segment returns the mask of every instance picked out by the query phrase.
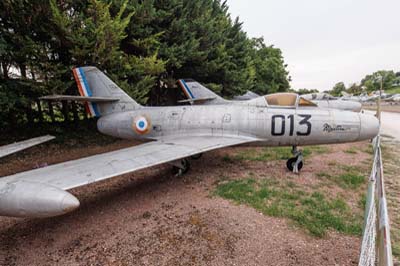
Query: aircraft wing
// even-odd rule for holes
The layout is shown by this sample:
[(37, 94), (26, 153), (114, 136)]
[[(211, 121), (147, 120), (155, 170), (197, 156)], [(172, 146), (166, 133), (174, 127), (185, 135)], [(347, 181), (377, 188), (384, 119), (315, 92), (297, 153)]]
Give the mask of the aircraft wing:
[(119, 150), (70, 161), (20, 173), (6, 177), (0, 178), (0, 215), (30, 217), (42, 217), (58, 215), (72, 210), (79, 206), (79, 202), (73, 195), (63, 190), (67, 190), (145, 168), (173, 161), (210, 150), (258, 141), (254, 138), (234, 137), (218, 137), (209, 136), (205, 137), (183, 137), (161, 141), (155, 141)]
[(0, 147), (0, 158), (4, 157), (6, 156), (20, 151), (51, 140), (55, 138), (56, 137), (49, 135), (45, 135), (47, 136), (43, 136), (26, 140), (6, 145)]

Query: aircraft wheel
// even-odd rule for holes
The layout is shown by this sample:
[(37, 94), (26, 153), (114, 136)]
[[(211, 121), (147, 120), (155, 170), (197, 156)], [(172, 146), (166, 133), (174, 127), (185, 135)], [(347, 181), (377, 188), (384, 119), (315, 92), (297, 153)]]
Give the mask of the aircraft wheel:
[(183, 170), (183, 174), (187, 173), (189, 171), (190, 167), (190, 163), (188, 159), (184, 159), (182, 160)]
[(200, 159), (202, 157), (202, 153), (197, 154), (193, 155), (192, 154), (191, 159), (196, 160)]
[(180, 161), (181, 166), (180, 167), (176, 166), (173, 166), (173, 173), (177, 176), (181, 176), (189, 171), (190, 167), (190, 163), (188, 159), (185, 158)]
[[(296, 163), (298, 159), (297, 157), (293, 157), (293, 158), (288, 159), (286, 165), (289, 171), (293, 172), (295, 164)], [(301, 170), (303, 166), (303, 162), (301, 160), (298, 164), (297, 168), (299, 172)]]

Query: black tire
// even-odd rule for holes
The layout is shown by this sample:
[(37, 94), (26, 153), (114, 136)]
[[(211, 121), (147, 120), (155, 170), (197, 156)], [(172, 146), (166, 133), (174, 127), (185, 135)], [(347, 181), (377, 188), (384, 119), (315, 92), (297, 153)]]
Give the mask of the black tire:
[(188, 159), (183, 159), (183, 166), (184, 166), (183, 170), (183, 174), (187, 173), (190, 169), (190, 163)]
[(182, 159), (182, 164), (183, 168), (182, 168), (175, 166), (172, 167), (172, 171), (174, 175), (179, 174), (181, 171), (181, 174), (183, 174), (187, 173), (190, 169), (190, 164), (189, 160), (185, 158), (186, 159)]
[(202, 153), (197, 154), (193, 155), (192, 154), (191, 159), (196, 160), (200, 159), (202, 157)]
[[(289, 171), (293, 172), (295, 162), (297, 161), (297, 157), (292, 157), (294, 158), (291, 158), (287, 160), (287, 164), (286, 165)], [(298, 165), (298, 169), (299, 171), (301, 170), (303, 166), (303, 162), (301, 160)]]
[(172, 174), (174, 175), (178, 175), (181, 169), (182, 168), (180, 168), (176, 166), (172, 166)]

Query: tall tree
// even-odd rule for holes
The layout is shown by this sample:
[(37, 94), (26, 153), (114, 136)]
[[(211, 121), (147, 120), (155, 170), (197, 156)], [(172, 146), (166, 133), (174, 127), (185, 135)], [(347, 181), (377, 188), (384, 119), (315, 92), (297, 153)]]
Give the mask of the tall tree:
[(381, 70), (365, 76), (361, 81), (361, 85), (365, 87), (368, 92), (379, 90), (381, 86), (381, 79), (383, 83), (383, 85), (382, 83), (384, 89), (388, 89), (392, 87), (396, 80), (396, 76), (393, 70), (388, 71), (386, 70)]
[(216, 92), (228, 97), (242, 93), (249, 89), (264, 94), (288, 89), (290, 80), (280, 49), (266, 45), (263, 39), (250, 39), (242, 28), (242, 23), (237, 19), (231, 19), (226, 1), (214, 0), (166, 0), (85, 0), (81, 1), (65, 0), (5, 0), (0, 2), (0, 117), (0, 121), (11, 120), (9, 113), (22, 119), (32, 100), (39, 96), (52, 93), (63, 94), (76, 94), (77, 90), (71, 72), (72, 67), (84, 65), (94, 65), (103, 70), (134, 98), (142, 103), (149, 103), (158, 104), (174, 91), (176, 79), (190, 77), (204, 83)]
[(337, 83), (336, 83), (330, 92), (333, 96), (341, 96), (341, 93), (344, 91), (346, 91), (346, 87), (344, 83), (345, 82), (339, 82)]

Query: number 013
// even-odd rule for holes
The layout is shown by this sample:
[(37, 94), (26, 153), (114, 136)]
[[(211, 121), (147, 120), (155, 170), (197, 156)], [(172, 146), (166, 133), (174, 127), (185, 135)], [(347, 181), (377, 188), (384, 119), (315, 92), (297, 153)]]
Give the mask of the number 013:
[[(283, 115), (273, 115), (271, 121), (271, 134), (274, 136), (280, 136), (285, 135), (285, 131), (286, 117)], [(310, 120), (312, 116), (308, 114), (300, 114), (302, 115), (297, 115), (303, 119), (299, 121), (299, 127), (302, 126), (306, 126), (305, 131), (296, 131), (296, 135), (299, 136), (306, 136), (310, 135), (312, 126), (311, 122), (308, 120)], [(294, 116), (293, 114), (286, 116), (289, 121), (289, 136), (293, 136), (294, 134)], [(276, 128), (277, 120), (280, 119), (281, 121), (281, 126), (280, 128)]]

